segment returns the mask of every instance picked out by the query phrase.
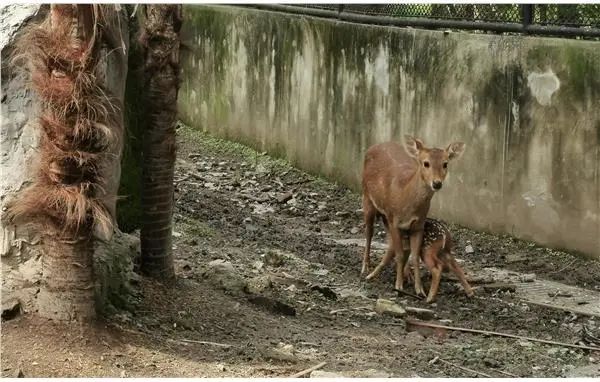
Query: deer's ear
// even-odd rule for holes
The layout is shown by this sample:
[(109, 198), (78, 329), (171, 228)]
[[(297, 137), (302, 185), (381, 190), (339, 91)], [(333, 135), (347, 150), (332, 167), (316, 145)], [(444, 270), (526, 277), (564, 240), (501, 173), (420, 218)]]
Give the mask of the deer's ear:
[(447, 147), (446, 151), (448, 152), (449, 158), (450, 160), (460, 158), (464, 152), (466, 146), (465, 143), (461, 142), (454, 142), (456, 143), (452, 143)]
[(424, 146), (422, 141), (418, 139), (408, 135), (405, 135), (404, 140), (404, 147), (407, 153), (411, 156), (418, 159), (419, 153), (423, 148)]

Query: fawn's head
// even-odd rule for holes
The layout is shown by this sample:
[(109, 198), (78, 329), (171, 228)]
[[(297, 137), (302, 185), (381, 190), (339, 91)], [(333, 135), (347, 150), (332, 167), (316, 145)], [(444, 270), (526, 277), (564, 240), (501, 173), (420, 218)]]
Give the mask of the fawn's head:
[(425, 147), (422, 141), (411, 136), (405, 136), (404, 146), (407, 153), (415, 159), (419, 163), (419, 168), (418, 172), (425, 183), (434, 191), (440, 190), (448, 172), (448, 163), (452, 160), (460, 157), (463, 153), (465, 148), (465, 144), (461, 142), (450, 143), (446, 149), (434, 148), (429, 148)]

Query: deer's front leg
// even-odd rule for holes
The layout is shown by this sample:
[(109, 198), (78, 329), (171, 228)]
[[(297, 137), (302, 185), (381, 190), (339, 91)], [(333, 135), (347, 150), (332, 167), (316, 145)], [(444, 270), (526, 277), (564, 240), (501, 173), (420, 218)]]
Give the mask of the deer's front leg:
[(422, 244), (423, 234), (423, 230), (420, 230), (411, 232), (410, 237), (410, 251), (412, 259), (413, 265), (414, 283), (415, 289), (415, 293), (418, 295), (424, 296), (426, 295), (423, 289), (421, 281), (420, 270), (419, 261), (420, 263), (420, 253)]

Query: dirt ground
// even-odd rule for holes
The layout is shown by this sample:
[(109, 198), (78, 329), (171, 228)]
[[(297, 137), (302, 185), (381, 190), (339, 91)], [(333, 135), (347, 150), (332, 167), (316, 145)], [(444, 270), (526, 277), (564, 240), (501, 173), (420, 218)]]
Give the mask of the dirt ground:
[[(585, 333), (600, 337), (600, 320), (525, 303), (510, 292), (475, 283), (476, 296), (468, 299), (456, 281), (444, 280), (436, 303), (431, 304), (394, 292), (391, 266), (375, 282), (365, 283), (359, 278), (363, 229), (359, 195), (242, 146), (222, 141), (182, 126), (179, 131), (174, 248), (178, 278), (174, 284), (164, 285), (142, 278), (139, 282), (141, 298), (134, 312), (124, 312), (98, 323), (94, 328), (61, 325), (29, 316), (19, 317), (2, 323), (2, 376), (51, 377), (263, 377), (288, 376), (322, 362), (328, 362), (321, 370), (348, 376), (438, 377), (509, 376), (529, 377), (600, 376), (600, 352), (543, 344), (526, 340), (451, 331), (413, 331), (402, 318), (374, 313), (376, 299), (386, 298), (404, 307), (431, 308), (430, 316), (408, 313), (407, 317), (467, 328), (489, 330), (567, 343), (595, 345)], [(472, 280), (484, 268), (495, 267), (593, 290), (600, 290), (600, 263), (514, 239), (477, 232), (451, 225), (457, 241), (457, 255)], [(382, 226), (378, 224), (377, 242), (384, 243)], [(425, 271), (424, 281), (427, 288), (430, 279)], [(384, 250), (375, 250), (375, 261)], [(470, 245), (474, 252), (464, 250)]]

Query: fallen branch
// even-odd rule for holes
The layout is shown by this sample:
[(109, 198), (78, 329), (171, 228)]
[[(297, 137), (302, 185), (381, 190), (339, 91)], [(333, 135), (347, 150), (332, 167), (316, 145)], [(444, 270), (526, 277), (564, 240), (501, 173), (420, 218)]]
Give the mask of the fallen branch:
[(233, 345), (206, 341), (201, 341), (186, 339), (180, 339), (176, 340), (173, 341), (175, 341), (189, 343), (201, 344), (206, 345), (221, 347), (225, 348), (229, 348), (233, 347)]
[(398, 294), (402, 294), (419, 300), (423, 300), (423, 297), (419, 296), (403, 290), (398, 289), (394, 289)]
[(521, 377), (515, 374), (508, 372), (500, 370), (496, 370), (495, 368), (495, 371), (501, 374), (516, 378), (521, 378)]
[(570, 347), (594, 351), (600, 351), (600, 347), (596, 347), (581, 345), (565, 343), (554, 341), (540, 339), (536, 338), (491, 331), (481, 330), (447, 326), (420, 321), (406, 320), (406, 324), (416, 326), (450, 330), (488, 335), (492, 335), (511, 338), (526, 340), (533, 342), (536, 342), (566, 347)]
[(492, 378), (492, 376), (483, 372), (482, 372), (465, 367), (445, 360), (441, 358), (437, 357), (437, 361), (444, 363), (467, 372), (473, 373), (477, 375), (480, 375), (487, 378)]
[(317, 370), (321, 368), (327, 364), (327, 362), (323, 362), (304, 370), (290, 376), (290, 378), (300, 378), (306, 375), (311, 373), (313, 371)]

